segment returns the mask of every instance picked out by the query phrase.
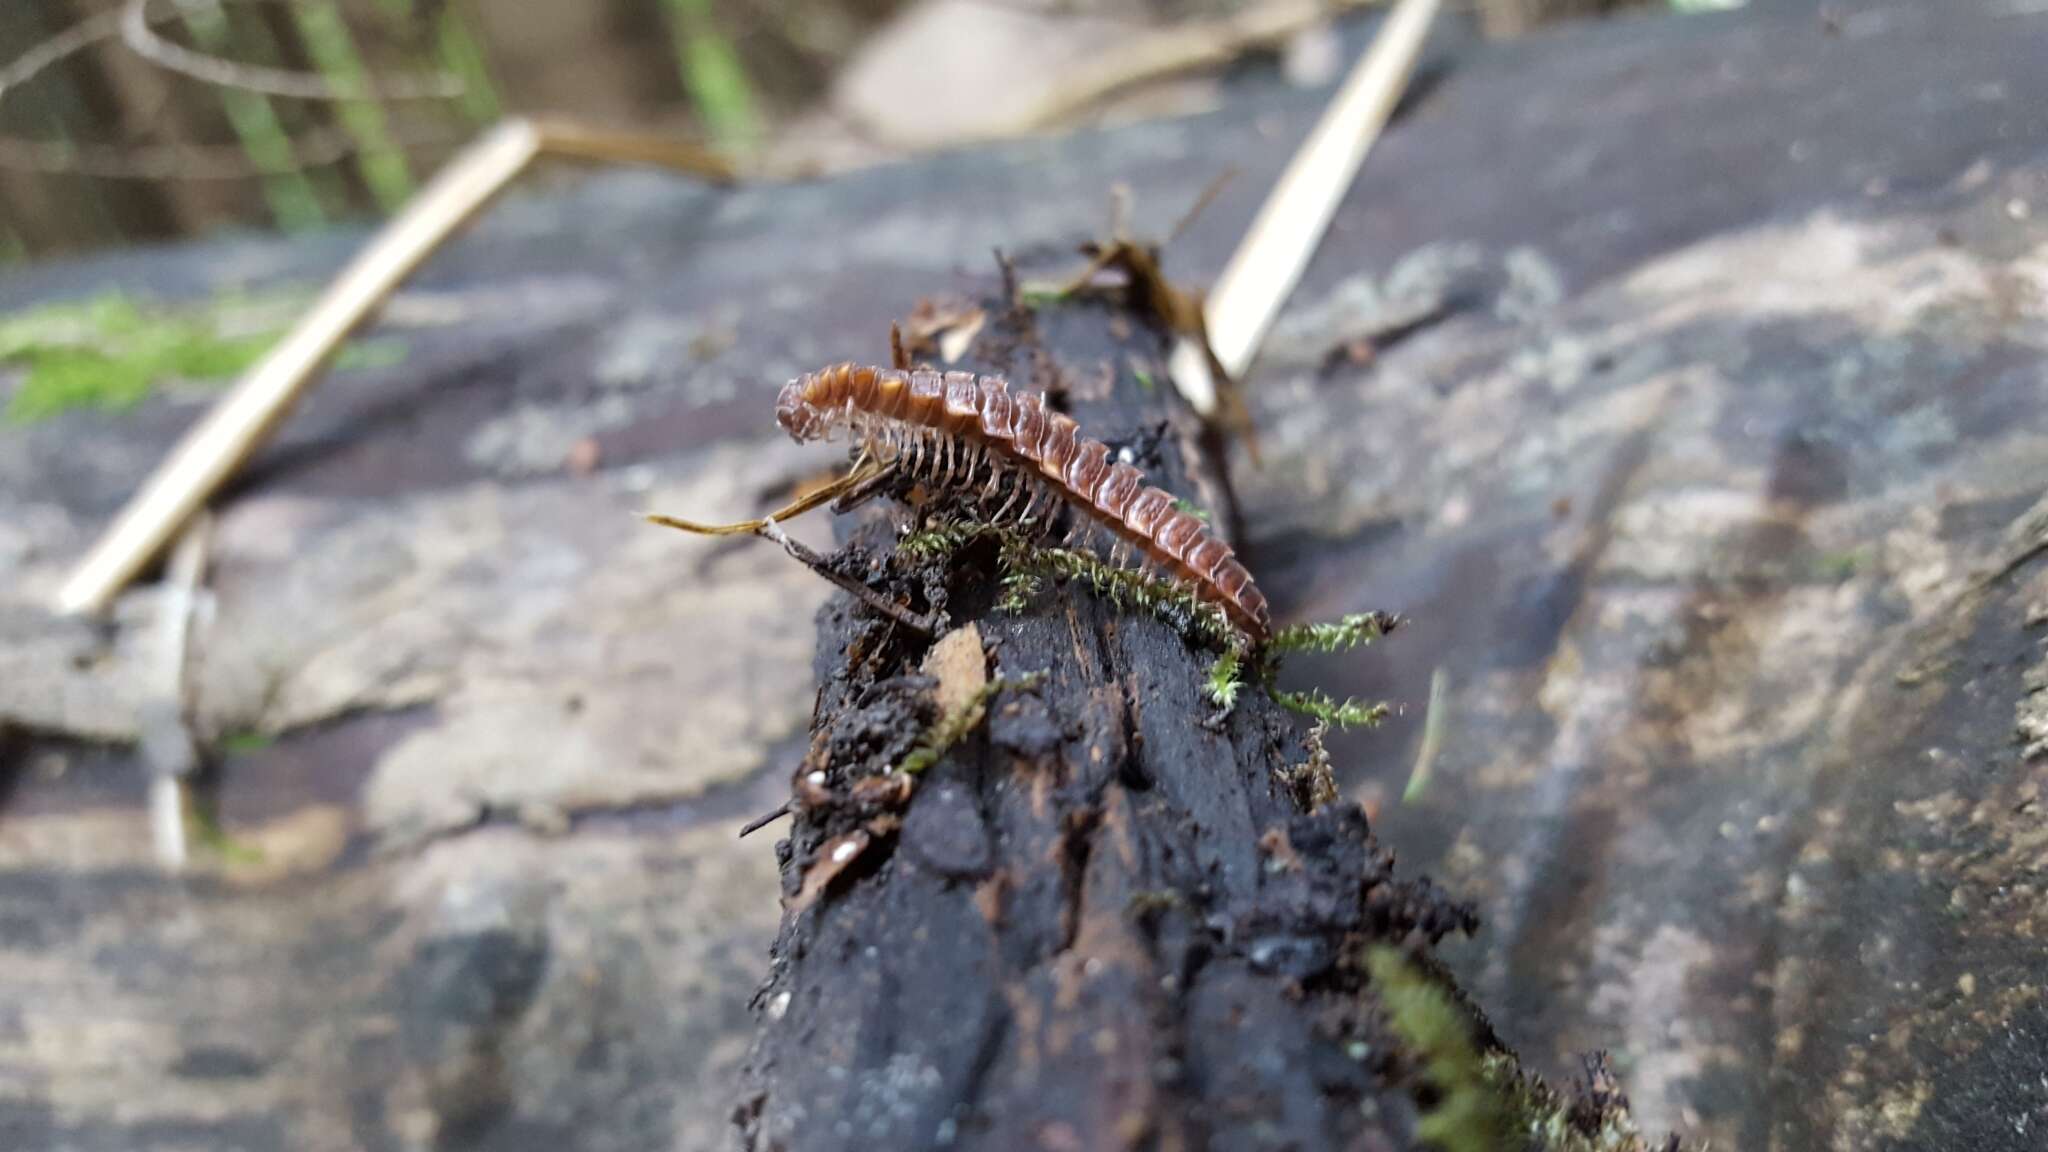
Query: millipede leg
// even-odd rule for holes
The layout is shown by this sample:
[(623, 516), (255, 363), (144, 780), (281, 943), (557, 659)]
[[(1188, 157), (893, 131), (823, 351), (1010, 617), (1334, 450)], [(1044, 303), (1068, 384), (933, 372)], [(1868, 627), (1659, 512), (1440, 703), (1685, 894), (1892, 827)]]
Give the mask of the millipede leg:
[(965, 472), (960, 481), (960, 486), (963, 491), (968, 491), (973, 487), (976, 474), (986, 463), (986, 455), (981, 445), (977, 442), (968, 442), (965, 453)]
[(1019, 473), (1014, 479), (1007, 497), (996, 513), (991, 519), (992, 523), (1000, 525), (1005, 521), (1025, 487), (1023, 477)]

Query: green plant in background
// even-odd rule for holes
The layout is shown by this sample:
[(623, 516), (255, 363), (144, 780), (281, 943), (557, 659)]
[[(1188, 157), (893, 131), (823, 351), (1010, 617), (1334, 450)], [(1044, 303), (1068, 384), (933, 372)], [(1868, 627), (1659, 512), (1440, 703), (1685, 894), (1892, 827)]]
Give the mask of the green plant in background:
[(710, 0), (666, 0), (674, 31), (683, 85), (711, 137), (728, 148), (743, 148), (758, 139), (759, 119), (752, 85), (729, 39), (717, 29)]
[[(266, 96), (225, 86), (218, 91), (223, 112), (245, 155), (257, 170), (264, 199), (279, 227), (288, 230), (299, 230), (323, 224), (328, 218), (311, 179), (297, 162), (291, 139)], [(227, 51), (229, 29), (225, 12), (217, 6), (196, 5), (180, 10), (180, 17), (197, 46), (217, 54)]]
[[(143, 303), (122, 294), (112, 293), (80, 302), (49, 305), (0, 317), (0, 365), (25, 365), (25, 371), (4, 412), (9, 423), (28, 423), (81, 407), (120, 412), (142, 402), (158, 384), (169, 380), (224, 381), (239, 375), (260, 359), (277, 339), (290, 313), (280, 308), (225, 299), (201, 308), (176, 309)], [(407, 351), (401, 341), (381, 340), (352, 345), (340, 356), (339, 368), (371, 368), (402, 362)]]
[[(374, 100), (354, 99), (339, 102), (336, 112), (343, 126), (360, 147), (359, 168), (380, 206), (388, 212), (400, 209), (413, 192), (414, 182), (405, 157), (390, 135), (382, 108)], [(291, 8), (306, 48), (321, 72), (337, 89), (359, 92), (370, 90), (371, 81), (343, 15), (333, 0), (302, 0)]]
[(461, 104), (470, 119), (480, 125), (492, 123), (499, 118), (501, 111), (495, 85), (491, 78), (484, 52), (459, 11), (450, 5), (435, 16), (435, 33), (438, 55), (444, 67), (462, 82)]
[(500, 105), (495, 84), (490, 75), (486, 55), (459, 6), (443, 0), (430, 0), (423, 6), (416, 5), (414, 0), (376, 0), (376, 6), (389, 23), (402, 27), (425, 28), (433, 42), (433, 53), (441, 67), (460, 82), (461, 90), (458, 99), (467, 117), (477, 125), (488, 125), (500, 117)]

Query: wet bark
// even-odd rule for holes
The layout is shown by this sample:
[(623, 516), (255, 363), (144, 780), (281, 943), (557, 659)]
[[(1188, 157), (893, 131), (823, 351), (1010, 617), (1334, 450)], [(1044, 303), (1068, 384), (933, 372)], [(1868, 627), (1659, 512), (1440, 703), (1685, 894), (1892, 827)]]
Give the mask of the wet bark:
[[(910, 786), (890, 770), (938, 718), (924, 642), (839, 596), (821, 613), (814, 741), (793, 782), (799, 814), (780, 851), (786, 909), (769, 978), (755, 1000), (760, 1028), (737, 1118), (749, 1149), (984, 1147), (1410, 1147), (1416, 1111), (1399, 1075), (1402, 1049), (1363, 990), (1368, 947), (1381, 943), (1420, 952), (1470, 917), (1423, 882), (1397, 880), (1356, 804), (1305, 805), (1306, 723), (1251, 688), (1220, 724), (1203, 688), (1209, 654), (1151, 616), (1114, 609), (1079, 587), (1048, 588), (1021, 614), (996, 609), (994, 552), (970, 550), (935, 569), (901, 559), (889, 543), (900, 508), (872, 513), (841, 556), (883, 590), (977, 632), (991, 677), (1044, 679), (994, 695), (984, 724)], [(1228, 499), (1218, 461), (1202, 453), (1167, 384), (1162, 335), (1106, 307), (1079, 305), (993, 323), (966, 365), (1053, 390), (1086, 429), (1133, 450), (1155, 481), (1223, 516)]]

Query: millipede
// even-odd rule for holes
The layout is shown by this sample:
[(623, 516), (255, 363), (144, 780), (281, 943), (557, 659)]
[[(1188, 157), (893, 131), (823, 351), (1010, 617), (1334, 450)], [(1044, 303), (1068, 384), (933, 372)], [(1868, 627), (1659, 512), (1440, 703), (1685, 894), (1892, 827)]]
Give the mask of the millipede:
[(872, 367), (847, 363), (806, 374), (788, 383), (777, 396), (777, 423), (798, 441), (832, 440), (847, 431), (869, 456), (901, 477), (978, 506), (991, 526), (1049, 527), (1061, 506), (1071, 510), (1065, 544), (1107, 545), (1107, 556), (1114, 564), (1153, 571), (1217, 607), (1252, 646), (1264, 643), (1272, 633), (1268, 602), (1229, 547), (1163, 489), (1145, 484), (1145, 473), (1128, 462), (1113, 460), (1109, 445), (1082, 434), (1075, 419), (1048, 407), (1042, 393), (1012, 390), (1004, 378), (965, 372)]

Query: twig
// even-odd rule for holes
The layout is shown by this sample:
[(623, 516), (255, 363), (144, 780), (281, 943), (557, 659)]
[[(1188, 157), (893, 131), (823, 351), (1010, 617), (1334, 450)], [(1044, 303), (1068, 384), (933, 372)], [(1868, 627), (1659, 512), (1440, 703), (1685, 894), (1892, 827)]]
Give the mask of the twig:
[(864, 583), (831, 568), (827, 559), (784, 533), (772, 519), (760, 534), (779, 543), (787, 553), (822, 577), (842, 588), (862, 603), (928, 641), (934, 639), (942, 629), (942, 624), (928, 616), (915, 613), (870, 588)]
[(138, 723), (143, 760), (149, 775), (149, 808), (153, 842), (160, 864), (171, 871), (181, 868), (188, 857), (184, 821), (183, 781), (197, 765), (198, 754), (187, 720), (192, 625), (198, 612), (210, 541), (210, 520), (201, 516), (183, 535), (173, 553), (158, 610), (155, 678), (141, 705)]
[[(37, 140), (0, 136), (0, 167), (46, 174), (75, 174), (107, 179), (213, 181), (231, 181), (278, 173), (278, 168), (253, 162), (239, 145), (167, 144), (101, 144), (63, 140)], [(23, 53), (0, 69), (0, 101), (48, 69), (93, 46), (120, 38), (133, 45), (134, 6), (105, 10), (76, 23)], [(293, 163), (283, 170), (298, 171), (334, 163), (360, 150), (360, 144), (342, 129), (320, 129), (297, 135), (292, 141)], [(446, 130), (423, 125), (400, 132), (400, 142), (412, 145), (441, 145), (449, 139)], [(176, 51), (186, 51), (157, 39), (149, 25), (171, 19), (176, 13), (143, 14), (140, 18), (140, 36)], [(243, 3), (279, 2), (283, 0), (239, 0)], [(223, 68), (240, 67), (214, 60)]]
[(150, 25), (177, 15), (150, 16), (151, 0), (129, 0), (121, 12), (120, 33), (124, 45), (141, 58), (161, 68), (215, 86), (305, 101), (425, 100), (453, 99), (462, 95), (465, 87), (460, 78), (447, 73), (373, 77), (365, 84), (338, 86), (324, 76), (222, 59), (164, 40)]
[(914, 613), (862, 583), (833, 569), (826, 558), (786, 534), (779, 523), (848, 493), (872, 491), (871, 485), (892, 473), (894, 466), (882, 466), (863, 459), (845, 476), (803, 496), (763, 518), (726, 524), (704, 524), (661, 514), (647, 514), (647, 521), (702, 536), (756, 535), (776, 542), (791, 556), (877, 612), (929, 640), (937, 636), (942, 624), (929, 617)]
[[(0, 168), (45, 175), (60, 174), (119, 180), (211, 182), (228, 182), (309, 170), (335, 163), (363, 150), (360, 142), (342, 130), (322, 128), (293, 136), (291, 163), (266, 165), (253, 162), (238, 145), (210, 145), (187, 143), (143, 144), (102, 144), (30, 140), (0, 136)], [(449, 130), (424, 126), (393, 131), (394, 141), (407, 146), (440, 146), (456, 138)]]
[(791, 813), (794, 802), (786, 800), (774, 809), (751, 820), (739, 830), (738, 837), (743, 839)]
[(1405, 88), (1440, 0), (1400, 0), (1365, 54), (1284, 171), (1206, 298), (1204, 312), (1208, 349), (1185, 337), (1178, 339), (1169, 357), (1169, 371), (1179, 391), (1201, 415), (1212, 416), (1218, 410), (1218, 389), (1209, 358), (1230, 380), (1241, 377), (1321, 240), (1338, 205)]
[(885, 489), (897, 477), (896, 466), (892, 464), (875, 471), (865, 478), (855, 481), (836, 495), (831, 504), (831, 510), (836, 515), (843, 515), (859, 507)]
[(548, 155), (668, 165), (720, 183), (731, 180), (732, 170), (701, 149), (517, 118), (503, 122), (455, 158), (374, 239), (287, 334), (172, 450), (60, 589), (58, 607), (63, 613), (100, 612), (165, 546), (178, 530), (268, 438), (350, 335), (370, 317), (391, 292), (538, 157)]
[(707, 524), (662, 514), (649, 514), (645, 517), (650, 522), (697, 535), (717, 537), (739, 535), (769, 535), (770, 526), (789, 520), (890, 474), (894, 468), (862, 465), (854, 468), (841, 478), (803, 495), (762, 518), (723, 524)]

